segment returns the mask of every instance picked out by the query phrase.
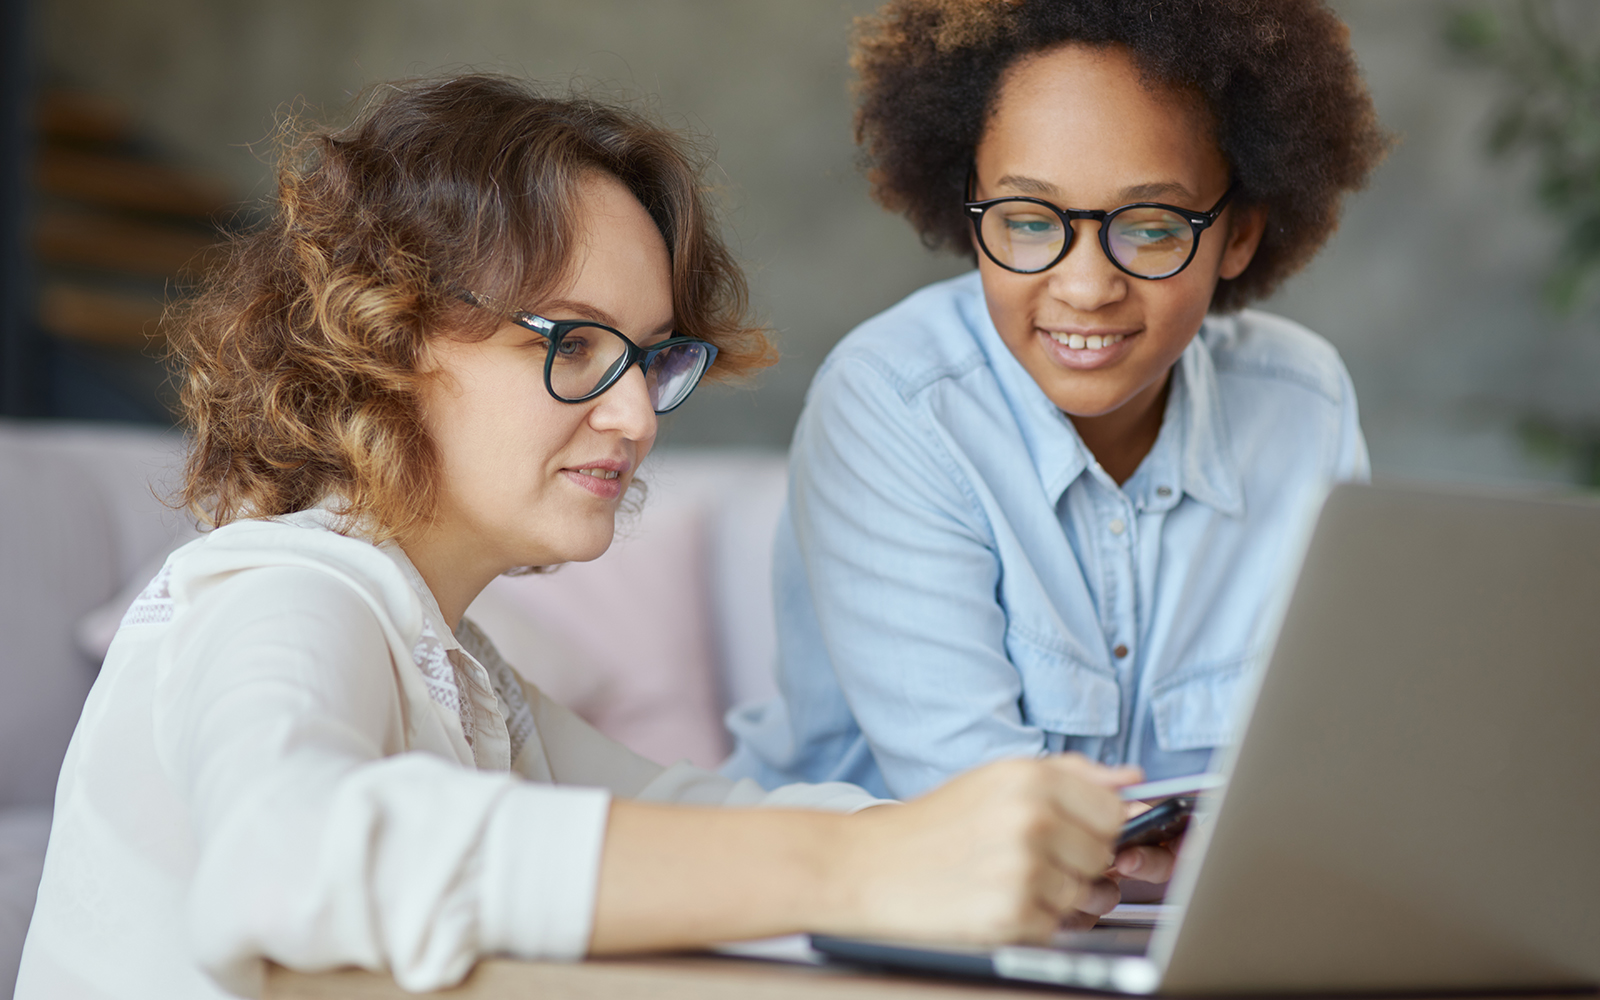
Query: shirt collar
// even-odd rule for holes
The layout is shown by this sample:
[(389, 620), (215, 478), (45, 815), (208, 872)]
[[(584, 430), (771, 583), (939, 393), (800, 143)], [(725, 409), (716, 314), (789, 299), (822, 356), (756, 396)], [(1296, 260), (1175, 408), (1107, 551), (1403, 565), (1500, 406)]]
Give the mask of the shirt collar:
[[(427, 583), (398, 542), (391, 539), (374, 545), (377, 550), (393, 561), (420, 603), (423, 617), (446, 650), (460, 649), (461, 645), (448, 623)], [(373, 533), (369, 522), (340, 514), (349, 505), (342, 497), (336, 494), (327, 497), (304, 513), (325, 529), (371, 542)], [(418, 636), (412, 635), (409, 640), (415, 642)]]
[(1181, 453), (1181, 481), (1177, 484), (1184, 493), (1226, 515), (1236, 517), (1243, 516), (1245, 509), (1241, 477), (1231, 446), (1220, 390), (1209, 344), (1217, 321), (1208, 318), (1201, 331), (1190, 343), (1174, 368), (1173, 399), (1165, 419), (1181, 418), (1186, 432)]
[(378, 545), (379, 550), (393, 560), (408, 583), (416, 593), (422, 606), (425, 617), (429, 619), (441, 643), (446, 650), (462, 649), (457, 637), (450, 627), (426, 581), (398, 543), (391, 540)]
[(1082, 443), (1070, 421), (1048, 398), (1001, 339), (988, 312), (981, 290), (974, 279), (975, 294), (967, 300), (968, 324), (973, 331), (1014, 417), (1046, 494), (1052, 503), (1093, 463), (1093, 458)]
[[(1175, 365), (1161, 434), (1147, 459), (1151, 496), (1144, 498), (1146, 510), (1170, 509), (1184, 493), (1228, 516), (1241, 516), (1244, 511), (1241, 477), (1229, 445), (1225, 415), (1208, 340), (1230, 321), (1208, 317)], [(968, 320), (1014, 414), (1046, 495), (1053, 504), (1095, 462), (1068, 418), (1057, 409), (1000, 338), (979, 293)], [(1159, 486), (1169, 486), (1167, 496), (1156, 495)]]

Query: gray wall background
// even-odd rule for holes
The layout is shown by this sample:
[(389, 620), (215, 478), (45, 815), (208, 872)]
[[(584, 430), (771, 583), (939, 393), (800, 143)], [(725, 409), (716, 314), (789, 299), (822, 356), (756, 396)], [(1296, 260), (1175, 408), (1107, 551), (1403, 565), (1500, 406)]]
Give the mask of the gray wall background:
[[(37, 0), (39, 60), (53, 79), (121, 97), (151, 134), (182, 159), (231, 179), (243, 196), (267, 197), (273, 122), (288, 112), (339, 115), (360, 88), (384, 79), (467, 69), (494, 70), (646, 103), (673, 123), (702, 134), (716, 151), (716, 179), (733, 245), (749, 269), (756, 311), (776, 329), (784, 360), (749, 388), (710, 390), (670, 420), (662, 441), (670, 445), (785, 446), (812, 372), (833, 343), (855, 324), (925, 283), (964, 270), (965, 262), (924, 251), (907, 225), (869, 202), (851, 142), (847, 42), (852, 18), (877, 6), (870, 0), (274, 0)], [(1538, 285), (1557, 233), (1534, 205), (1527, 161), (1489, 162), (1482, 150), (1498, 77), (1460, 64), (1439, 40), (1445, 15), (1463, 5), (1442, 0), (1344, 0), (1338, 2), (1385, 124), (1404, 138), (1369, 188), (1349, 203), (1340, 233), (1314, 264), (1266, 305), (1330, 337), (1352, 370), (1377, 473), (1413, 479), (1569, 481), (1579, 472), (1572, 453), (1530, 451), (1517, 427), (1529, 413), (1600, 427), (1600, 311), (1557, 317), (1540, 305)], [(1566, 0), (1592, 47), (1600, 23)], [(1510, 14), (1510, 0), (1475, 3)]]

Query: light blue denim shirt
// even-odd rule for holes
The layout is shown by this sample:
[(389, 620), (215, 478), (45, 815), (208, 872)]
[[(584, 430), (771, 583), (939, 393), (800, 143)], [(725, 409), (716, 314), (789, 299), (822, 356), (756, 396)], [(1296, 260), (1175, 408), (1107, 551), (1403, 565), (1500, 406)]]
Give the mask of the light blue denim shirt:
[(790, 490), (774, 548), (780, 697), (729, 714), (739, 746), (723, 770), (771, 785), (793, 781), (849, 780), (880, 796), (913, 797), (965, 769), (998, 758), (1074, 749), (1100, 761), (1140, 763), (1151, 779), (1200, 771), (1234, 731), (1236, 693), (1269, 642), (1281, 591), (1311, 514), (1331, 482), (1368, 476), (1368, 460), (1349, 376), (1331, 345), (1292, 321), (1254, 311), (1209, 319), (1176, 364), (1159, 439), (1133, 476), (1118, 487), (997, 335), (974, 273), (926, 288), (857, 328), (831, 352), (810, 389), (792, 446)]

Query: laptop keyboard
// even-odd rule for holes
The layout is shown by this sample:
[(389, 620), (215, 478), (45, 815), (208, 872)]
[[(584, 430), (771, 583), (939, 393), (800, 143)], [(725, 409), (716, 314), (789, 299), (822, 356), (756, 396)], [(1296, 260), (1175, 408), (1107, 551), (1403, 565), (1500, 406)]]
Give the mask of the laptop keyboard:
[(1097, 927), (1091, 929), (1058, 932), (1052, 939), (1049, 947), (1053, 950), (1119, 955), (1143, 955), (1148, 949), (1153, 930), (1149, 928), (1107, 927)]

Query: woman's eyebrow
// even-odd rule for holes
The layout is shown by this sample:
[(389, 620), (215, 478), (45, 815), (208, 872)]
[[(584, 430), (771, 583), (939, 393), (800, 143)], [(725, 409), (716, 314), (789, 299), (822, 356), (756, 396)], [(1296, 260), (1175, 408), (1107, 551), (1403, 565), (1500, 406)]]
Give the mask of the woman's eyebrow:
[[(592, 320), (619, 330), (623, 329), (621, 323), (605, 310), (591, 303), (575, 300), (558, 299), (545, 302), (539, 308), (542, 312), (567, 312), (580, 319)], [(677, 323), (675, 317), (662, 323), (639, 339), (648, 340), (672, 331)]]
[(603, 309), (590, 303), (575, 300), (557, 299), (544, 302), (539, 307), (541, 315), (548, 312), (568, 312), (576, 318), (595, 321), (611, 327), (620, 327), (616, 319)]
[(996, 181), (996, 186), (1000, 188), (1011, 188), (1031, 195), (1054, 198), (1060, 195), (1060, 190), (1050, 182), (1022, 175), (1007, 174), (1001, 177)]
[[(1193, 193), (1184, 185), (1175, 181), (1160, 181), (1134, 185), (1121, 189), (1115, 199), (1120, 203), (1126, 203), (1171, 198), (1177, 200), (1194, 198)], [(1010, 188), (1028, 194), (1053, 200), (1059, 199), (1062, 191), (1051, 182), (1023, 175), (1008, 174), (998, 179), (997, 186)]]
[(1185, 185), (1171, 181), (1164, 181), (1137, 185), (1122, 189), (1118, 197), (1128, 202), (1149, 201), (1167, 198), (1179, 201), (1186, 200), (1193, 200), (1195, 196)]

